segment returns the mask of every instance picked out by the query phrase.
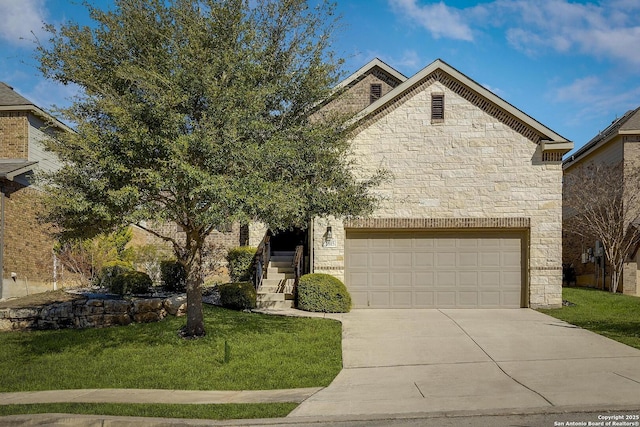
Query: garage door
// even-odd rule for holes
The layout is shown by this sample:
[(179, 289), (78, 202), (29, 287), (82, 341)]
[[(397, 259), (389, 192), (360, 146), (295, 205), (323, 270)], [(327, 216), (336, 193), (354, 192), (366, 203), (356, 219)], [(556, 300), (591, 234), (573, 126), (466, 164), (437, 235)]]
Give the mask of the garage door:
[(516, 308), (522, 306), (523, 272), (523, 239), (520, 233), (506, 232), (393, 232), (347, 231), (345, 250), (345, 281), (353, 299), (354, 308)]

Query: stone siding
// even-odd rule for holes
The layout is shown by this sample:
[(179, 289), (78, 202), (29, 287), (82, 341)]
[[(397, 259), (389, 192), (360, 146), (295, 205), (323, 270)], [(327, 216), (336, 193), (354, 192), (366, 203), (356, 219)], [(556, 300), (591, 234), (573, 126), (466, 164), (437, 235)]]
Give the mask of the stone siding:
[[(503, 120), (489, 108), (485, 111), (440, 81), (431, 79), (431, 83), (411, 92), (408, 97), (368, 120), (353, 139), (354, 156), (358, 165), (355, 169), (362, 176), (371, 176), (380, 166), (394, 174), (391, 180), (374, 190), (382, 202), (372, 218), (400, 218), (412, 220), (430, 218), (455, 218), (479, 221), (486, 219), (526, 218), (529, 222), (529, 242), (528, 277), (529, 303), (531, 307), (557, 307), (561, 305), (561, 231), (561, 193), (562, 171), (560, 162), (543, 162), (540, 148), (534, 140), (539, 136), (525, 130), (510, 117)], [(344, 280), (344, 249), (345, 229), (341, 221), (331, 218), (316, 220), (314, 226), (314, 271), (331, 273)], [(445, 120), (441, 123), (431, 123), (431, 93), (445, 93)], [(331, 225), (335, 247), (324, 247), (323, 235)]]
[(13, 308), (0, 309), (0, 329), (5, 331), (14, 330), (81, 328), (99, 328), (117, 325), (127, 325), (134, 322), (139, 323), (155, 322), (161, 320), (169, 314), (179, 316), (186, 315), (186, 296), (182, 295), (169, 298), (143, 298), (127, 299), (87, 298), (81, 297), (75, 300), (55, 303), (41, 307)]

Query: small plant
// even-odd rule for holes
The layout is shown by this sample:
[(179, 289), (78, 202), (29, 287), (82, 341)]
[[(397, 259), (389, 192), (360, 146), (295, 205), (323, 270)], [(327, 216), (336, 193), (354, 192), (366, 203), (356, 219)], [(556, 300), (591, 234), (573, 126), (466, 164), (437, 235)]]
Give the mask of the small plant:
[(147, 273), (136, 271), (125, 271), (114, 278), (111, 282), (111, 286), (110, 291), (119, 295), (136, 294), (143, 294), (148, 293), (152, 285), (152, 281), (150, 277)]
[(160, 264), (162, 288), (164, 291), (171, 292), (185, 292), (186, 288), (186, 273), (183, 265), (173, 260), (163, 260)]
[(125, 272), (132, 271), (133, 269), (131, 263), (119, 260), (113, 260), (115, 261), (106, 262), (103, 266), (98, 275), (96, 276), (95, 283), (97, 285), (111, 290), (114, 281), (116, 277)]
[(240, 282), (236, 283), (231, 283), (219, 285), (220, 298), (220, 302), (223, 307), (238, 310), (252, 309), (256, 307), (256, 302), (257, 296), (256, 291), (252, 283), (248, 282)]
[(240, 247), (236, 247), (229, 250), (226, 257), (228, 264), (230, 278), (232, 282), (250, 281), (253, 273), (253, 260), (256, 254), (257, 248), (248, 246), (242, 246)]
[(330, 275), (317, 273), (315, 274), (308, 274), (301, 277), (298, 286), (298, 308), (302, 310), (316, 312), (339, 313), (349, 312), (351, 307), (351, 297), (342, 281)]

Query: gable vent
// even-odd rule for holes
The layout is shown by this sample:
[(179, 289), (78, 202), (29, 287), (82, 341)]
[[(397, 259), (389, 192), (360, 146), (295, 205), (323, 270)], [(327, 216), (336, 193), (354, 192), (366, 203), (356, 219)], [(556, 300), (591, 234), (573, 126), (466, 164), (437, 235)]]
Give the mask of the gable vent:
[(435, 94), (435, 93), (431, 95), (431, 119), (435, 121), (440, 121), (444, 120), (444, 94)]
[(371, 84), (370, 87), (370, 103), (374, 103), (376, 101), (381, 98), (382, 92), (382, 85), (380, 84)]

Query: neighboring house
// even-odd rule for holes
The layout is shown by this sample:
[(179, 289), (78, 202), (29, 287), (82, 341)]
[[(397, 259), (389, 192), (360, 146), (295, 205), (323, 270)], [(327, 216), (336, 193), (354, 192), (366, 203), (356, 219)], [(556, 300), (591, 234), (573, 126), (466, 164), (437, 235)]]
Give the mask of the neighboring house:
[[(631, 168), (637, 168), (640, 161), (640, 106), (612, 122), (609, 126), (563, 162), (563, 174), (567, 176), (585, 166), (591, 164), (601, 164), (614, 165), (622, 162), (624, 168), (621, 175), (626, 176), (631, 172)], [(575, 270), (577, 285), (602, 287), (602, 273), (595, 268), (593, 253), (596, 245), (596, 238), (584, 238), (572, 233), (565, 227), (564, 234), (563, 257), (563, 264), (570, 266)], [(640, 251), (636, 250), (625, 264), (623, 271), (622, 283), (618, 290), (626, 294), (640, 296), (640, 286), (637, 286), (638, 280), (638, 264), (640, 260)], [(605, 271), (606, 284), (610, 281), (608, 267)], [(620, 181), (620, 187), (625, 184)], [(567, 214), (565, 220), (569, 219)]]
[(10, 86), (0, 82), (0, 255), (0, 269), (2, 276), (0, 283), (0, 299), (53, 289), (54, 283), (54, 259), (53, 250), (54, 242), (44, 226), (39, 224), (36, 217), (40, 195), (40, 191), (32, 185), (33, 172), (37, 170), (51, 170), (58, 167), (57, 159), (50, 153), (44, 151), (41, 141), (51, 132), (70, 131), (69, 128), (14, 91)]
[[(309, 271), (334, 275), (345, 282), (356, 308), (485, 308), (560, 307), (562, 300), (562, 156), (573, 148), (573, 144), (441, 60), (436, 60), (409, 79), (376, 58), (339, 85), (339, 89), (347, 91), (346, 98), (328, 103), (324, 108), (343, 108), (360, 111), (352, 144), (359, 173), (368, 177), (381, 167), (390, 171), (394, 177), (375, 191), (381, 196), (381, 204), (371, 217), (362, 219), (317, 218), (309, 226), (305, 251)], [(250, 232), (250, 242), (256, 245), (258, 234)]]

